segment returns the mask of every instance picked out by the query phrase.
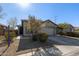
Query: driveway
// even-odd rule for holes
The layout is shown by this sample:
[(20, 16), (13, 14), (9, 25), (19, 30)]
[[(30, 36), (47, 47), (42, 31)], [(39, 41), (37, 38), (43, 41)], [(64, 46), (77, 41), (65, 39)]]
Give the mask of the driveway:
[(48, 42), (42, 43), (38, 41), (33, 41), (29, 39), (26, 38), (28, 37), (21, 37), (21, 40), (20, 38), (19, 44), (16, 55), (21, 56), (58, 56), (62, 54), (61, 51), (54, 46), (53, 47), (53, 43)]
[(55, 37), (50, 36), (49, 39), (48, 43), (49, 41), (49, 43), (53, 43), (54, 46), (48, 47), (44, 47), (46, 48), (42, 47), (38, 48), (34, 51), (33, 50), (30, 52), (23, 54), (17, 56), (32, 56), (30, 55), (37, 56), (79, 56), (79, 38), (74, 38), (63, 36), (53, 36)]
[(63, 36), (57, 36), (53, 37), (49, 37), (49, 39), (51, 43), (55, 41), (56, 42), (58, 43), (54, 43), (54, 46), (59, 49), (62, 53), (62, 55), (69, 56), (70, 55), (74, 55), (72, 56), (77, 55), (79, 55), (79, 38), (74, 38)]

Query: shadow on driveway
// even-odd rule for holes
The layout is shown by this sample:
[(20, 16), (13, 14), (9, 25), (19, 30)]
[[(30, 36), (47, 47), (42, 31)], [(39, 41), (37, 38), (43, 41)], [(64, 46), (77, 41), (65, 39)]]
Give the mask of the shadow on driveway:
[[(53, 56), (51, 55), (56, 56), (61, 56), (62, 54), (62, 53), (59, 49), (54, 46), (55, 45), (61, 45), (74, 46), (79, 46), (79, 40), (75, 38), (70, 38), (62, 36), (56, 36), (54, 37), (50, 36), (49, 39), (49, 41), (45, 43), (42, 43), (37, 41), (35, 42), (30, 39), (25, 38), (24, 40), (23, 37), (21, 37), (18, 48), (17, 52), (31, 49), (30, 53), (31, 52), (33, 52), (32, 48), (33, 49), (36, 49), (32, 55), (35, 56)], [(41, 49), (40, 50), (40, 48), (41, 48)]]
[[(17, 51), (18, 52), (26, 50), (30, 50), (28, 49), (32, 50), (28, 52), (33, 52), (33, 49), (35, 49), (35, 51), (34, 52), (36, 52), (31, 55), (36, 56), (46, 56), (55, 55), (53, 56), (57, 55), (55, 56), (60, 55), (63, 53), (52, 44), (54, 43), (48, 43), (50, 42), (43, 43), (36, 41), (35, 42), (30, 39), (25, 38), (24, 40), (23, 37), (21, 37)], [(40, 48), (41, 48), (41, 49), (40, 50)], [(51, 52), (50, 53), (50, 51), (51, 51)]]

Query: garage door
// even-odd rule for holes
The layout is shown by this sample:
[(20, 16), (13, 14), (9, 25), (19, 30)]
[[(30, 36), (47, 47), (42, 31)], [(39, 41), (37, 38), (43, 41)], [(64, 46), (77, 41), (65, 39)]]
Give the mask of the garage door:
[(42, 31), (46, 33), (48, 33), (48, 35), (55, 35), (55, 29), (51, 28), (43, 28)]

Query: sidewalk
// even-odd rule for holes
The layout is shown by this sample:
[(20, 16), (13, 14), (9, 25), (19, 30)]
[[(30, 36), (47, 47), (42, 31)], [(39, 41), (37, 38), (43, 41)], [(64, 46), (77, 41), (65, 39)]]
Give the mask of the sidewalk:
[(19, 45), (15, 43), (19, 43), (18, 42), (16, 39), (15, 42), (13, 42), (10, 46), (5, 52), (2, 56), (12, 56), (16, 55), (16, 50), (18, 46)]
[(0, 57), (4, 52), (5, 54), (6, 49), (7, 51), (7, 46), (2, 46), (4, 47), (0, 47)]

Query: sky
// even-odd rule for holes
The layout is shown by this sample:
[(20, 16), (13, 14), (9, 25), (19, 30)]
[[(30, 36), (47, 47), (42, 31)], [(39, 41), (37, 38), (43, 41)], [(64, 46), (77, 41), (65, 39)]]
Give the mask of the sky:
[(78, 27), (79, 25), (79, 4), (75, 3), (68, 3), (70, 4), (66, 3), (34, 3), (36, 4), (32, 3), (28, 4), (24, 5), (25, 4), (11, 3), (3, 3), (5, 4), (1, 3), (3, 4), (0, 3), (1, 7), (2, 6), (4, 14), (5, 12), (4, 18), (0, 19), (0, 23), (6, 25), (7, 25), (8, 20), (12, 20), (10, 19), (16, 17), (18, 21), (18, 24), (21, 24), (21, 20), (23, 19), (27, 19), (29, 15), (36, 16), (36, 18), (40, 19), (45, 20), (49, 19), (57, 24), (61, 23), (65, 23), (63, 22), (71, 24), (76, 27)]

